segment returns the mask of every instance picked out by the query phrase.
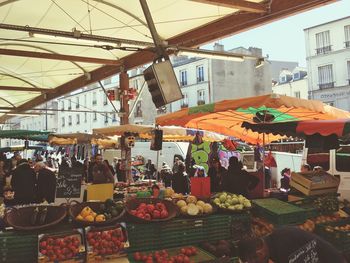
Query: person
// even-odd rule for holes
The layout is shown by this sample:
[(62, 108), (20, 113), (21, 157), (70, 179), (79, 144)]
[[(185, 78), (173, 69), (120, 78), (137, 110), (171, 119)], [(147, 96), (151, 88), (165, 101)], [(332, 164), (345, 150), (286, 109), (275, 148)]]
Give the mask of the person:
[[(91, 156), (90, 159), (90, 160), (88, 168), (88, 175), (87, 180), (88, 178), (87, 182), (89, 183), (93, 182), (93, 168), (96, 162), (96, 160), (95, 156)], [(102, 159), (102, 156), (101, 157)]]
[(296, 227), (285, 226), (277, 228), (268, 236), (261, 238), (242, 240), (238, 243), (238, 251), (240, 259), (244, 262), (253, 263), (265, 263), (269, 262), (269, 259), (276, 263), (302, 263), (306, 262), (329, 263), (345, 263), (345, 260), (338, 250), (329, 243), (318, 236), (312, 233), (304, 231)]
[(175, 157), (174, 160), (174, 162), (172, 170), (173, 174), (174, 174), (178, 172), (178, 168), (179, 164), (180, 161), (178, 157)]
[(29, 165), (27, 159), (23, 159), (18, 162), (17, 168), (12, 172), (11, 186), (14, 192), (15, 204), (27, 204), (31, 203), (35, 201), (36, 185), (36, 175), (33, 169)]
[(215, 157), (215, 158), (212, 159), (212, 165), (209, 169), (208, 171), (208, 175), (210, 178), (210, 184), (211, 192), (219, 192), (223, 190), (223, 181), (224, 179), (227, 175), (227, 171), (221, 164), (219, 159)]
[(246, 197), (248, 197), (249, 193), (249, 191), (253, 190), (258, 184), (260, 180), (256, 177), (250, 174), (245, 170), (243, 169), (243, 165), (242, 163), (238, 161), (237, 157), (233, 156), (229, 158), (229, 165), (227, 175), (223, 182), (224, 190), (225, 191), (239, 195), (240, 194)]
[(154, 165), (150, 159), (149, 158), (145, 166), (146, 172), (146, 179), (154, 179), (154, 175), (156, 171), (155, 165)]
[(187, 175), (185, 172), (185, 164), (181, 161), (179, 161), (178, 172), (172, 175), (172, 187), (175, 192), (176, 193), (180, 193), (185, 194), (189, 193), (189, 180)]
[(113, 183), (114, 185), (114, 178), (108, 167), (103, 163), (96, 163), (93, 167), (92, 171), (93, 177), (93, 184), (98, 184)]
[(122, 168), (122, 160), (120, 159), (118, 159), (116, 164), (115, 166), (115, 170), (118, 182), (125, 182), (126, 180), (125, 176), (123, 176), (123, 172), (121, 168)]
[(39, 162), (35, 164), (34, 169), (37, 174), (37, 199), (40, 203), (44, 201), (51, 203), (55, 202), (56, 181), (56, 177), (53, 171), (48, 168), (43, 162)]
[(281, 175), (282, 177), (280, 181), (281, 183), (281, 189), (288, 190), (286, 191), (290, 190), (290, 186), (291, 170), (289, 168), (285, 168), (281, 171)]
[(83, 163), (83, 172), (82, 177), (84, 178), (82, 178), (84, 182), (87, 182), (88, 181), (88, 177), (89, 163), (88, 159), (85, 159)]
[(208, 175), (206, 175), (204, 167), (202, 166), (197, 165), (196, 167), (196, 171), (194, 177), (205, 177)]
[(113, 176), (115, 175), (115, 172), (113, 168), (109, 163), (108, 160), (103, 160), (103, 162), (109, 169)]
[(171, 187), (172, 173), (172, 169), (165, 163), (164, 162), (161, 170), (160, 173), (160, 178), (164, 184), (165, 187)]
[(300, 171), (302, 172), (300, 173), (306, 173), (311, 171), (311, 166), (308, 164), (303, 164), (301, 167)]
[(0, 196), (3, 196), (3, 189), (5, 185), (6, 172), (5, 171), (5, 163), (1, 158), (0, 161)]
[(318, 172), (322, 172), (323, 171), (323, 167), (321, 166), (315, 166), (313, 169), (313, 171)]

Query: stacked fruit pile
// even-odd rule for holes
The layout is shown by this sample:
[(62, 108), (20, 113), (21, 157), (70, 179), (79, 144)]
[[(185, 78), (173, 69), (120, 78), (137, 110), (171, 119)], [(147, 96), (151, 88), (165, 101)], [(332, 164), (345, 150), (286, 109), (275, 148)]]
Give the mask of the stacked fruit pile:
[(170, 256), (167, 250), (157, 251), (153, 253), (144, 254), (139, 252), (134, 253), (133, 257), (136, 262), (153, 263), (189, 263), (194, 261), (191, 261), (190, 257), (196, 255), (198, 250), (194, 247), (186, 247), (179, 249), (179, 250), (176, 255)]
[(328, 232), (340, 231), (343, 232), (349, 232), (350, 230), (350, 224), (345, 224), (347, 225), (339, 226), (328, 226), (324, 229)]
[(255, 218), (252, 219), (252, 230), (256, 237), (263, 237), (273, 232), (274, 226), (266, 221), (264, 219), (255, 217)]
[(206, 203), (203, 201), (199, 200), (194, 196), (188, 196), (185, 200), (181, 200), (177, 201), (176, 205), (177, 205), (183, 215), (196, 216), (206, 214), (210, 214), (213, 212), (213, 208), (210, 203)]
[(62, 237), (51, 237), (43, 238), (39, 243), (39, 257), (43, 257), (50, 261), (57, 262), (65, 260), (74, 259), (79, 253), (82, 245), (81, 241), (81, 237), (77, 234), (73, 235)]
[(99, 208), (97, 212), (96, 212), (91, 208), (88, 206), (84, 207), (81, 211), (76, 217), (76, 220), (88, 222), (103, 222), (118, 216), (121, 214), (124, 208), (124, 204), (121, 201), (115, 202), (111, 199), (107, 199), (104, 203), (101, 203)]
[(222, 193), (217, 193), (214, 198), (213, 203), (220, 208), (225, 209), (227, 209), (233, 211), (242, 211), (242, 210), (251, 208), (251, 203), (248, 199), (241, 195), (237, 195), (224, 192), (220, 192)]
[(169, 213), (165, 204), (161, 202), (157, 202), (156, 204), (152, 204), (140, 203), (137, 207), (137, 208), (130, 211), (130, 214), (139, 218), (146, 220), (164, 219), (168, 218), (169, 214)]
[(98, 230), (89, 231), (86, 236), (87, 238), (87, 242), (88, 250), (93, 252), (94, 255), (98, 255), (102, 256), (120, 253), (124, 248), (124, 244), (125, 238), (121, 229), (122, 228), (117, 228), (113, 229), (100, 231)]
[(306, 220), (305, 224), (299, 225), (299, 228), (306, 231), (313, 232), (315, 228), (316, 224), (322, 224), (326, 223), (333, 222), (340, 220), (340, 218), (338, 214), (333, 214), (335, 215), (322, 215), (315, 218)]
[(338, 196), (332, 195), (328, 196), (326, 196), (318, 197), (314, 202), (314, 206), (323, 214), (328, 214), (336, 212), (339, 210), (339, 201), (337, 197)]

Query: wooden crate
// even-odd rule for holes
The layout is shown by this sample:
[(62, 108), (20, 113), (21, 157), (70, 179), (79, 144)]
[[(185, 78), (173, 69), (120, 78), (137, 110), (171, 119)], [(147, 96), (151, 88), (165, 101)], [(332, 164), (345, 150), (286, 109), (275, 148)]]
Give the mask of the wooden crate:
[(338, 189), (340, 181), (339, 179), (325, 172), (310, 172), (306, 173), (292, 173), (290, 184), (293, 187), (306, 195), (319, 195), (329, 193), (336, 193)]

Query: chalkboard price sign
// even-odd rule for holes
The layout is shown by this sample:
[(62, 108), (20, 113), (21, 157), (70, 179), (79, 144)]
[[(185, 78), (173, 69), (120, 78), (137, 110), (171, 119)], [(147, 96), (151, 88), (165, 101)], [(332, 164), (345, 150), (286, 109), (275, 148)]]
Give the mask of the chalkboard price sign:
[(59, 174), (59, 177), (57, 178), (56, 193), (56, 198), (79, 198), (81, 194), (81, 186), (82, 174), (69, 174), (62, 175), (64, 174)]

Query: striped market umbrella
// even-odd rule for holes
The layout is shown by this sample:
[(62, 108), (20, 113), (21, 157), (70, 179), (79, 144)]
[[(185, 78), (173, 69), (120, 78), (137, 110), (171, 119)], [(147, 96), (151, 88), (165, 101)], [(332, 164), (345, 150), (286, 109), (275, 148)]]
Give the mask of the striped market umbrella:
[[(189, 108), (185, 108), (179, 111), (161, 116), (156, 119), (157, 124), (163, 126), (173, 125), (216, 132), (221, 134), (238, 138), (249, 143), (255, 144), (264, 142), (263, 135), (241, 126), (243, 122), (253, 123), (281, 123), (293, 121), (318, 120), (331, 120), (345, 118), (350, 118), (350, 113), (330, 106), (318, 101), (301, 99), (274, 94), (259, 96), (233, 100), (226, 100), (211, 104), (202, 105)], [(275, 135), (271, 133), (265, 136), (266, 143), (283, 138), (279, 133)]]

